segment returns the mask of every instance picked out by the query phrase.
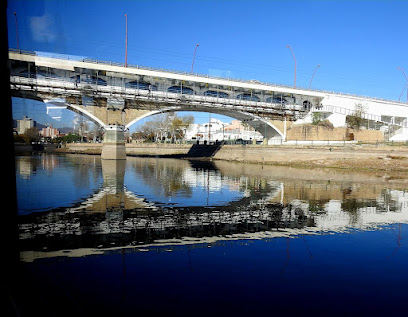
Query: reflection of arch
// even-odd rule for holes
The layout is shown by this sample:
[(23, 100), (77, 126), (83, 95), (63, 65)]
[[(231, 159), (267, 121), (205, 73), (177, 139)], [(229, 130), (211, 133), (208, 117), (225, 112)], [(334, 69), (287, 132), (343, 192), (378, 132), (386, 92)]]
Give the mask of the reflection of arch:
[(287, 103), (287, 100), (285, 98), (279, 97), (269, 97), (265, 99), (267, 103), (284, 104), (283, 105)]
[(261, 134), (268, 140), (273, 138), (278, 139), (283, 139), (284, 137), (283, 133), (277, 129), (274, 125), (267, 120), (248, 112), (233, 110), (222, 108), (214, 108), (202, 107), (198, 106), (193, 109), (190, 107), (176, 106), (178, 107), (172, 107), (166, 108), (159, 110), (155, 110), (147, 113), (133, 120), (127, 124), (125, 128), (129, 129), (131, 126), (141, 120), (150, 116), (170, 112), (182, 111), (209, 112), (230, 117), (240, 121), (244, 122), (253, 128)]
[(157, 91), (157, 86), (151, 84), (147, 82), (137, 81), (130, 81), (132, 82), (127, 82), (125, 85), (126, 88), (130, 88), (137, 89), (153, 91)]
[(178, 93), (192, 95), (194, 94), (194, 90), (188, 87), (178, 86), (173, 86), (168, 88), (168, 92), (174, 93)]
[(261, 99), (257, 96), (253, 95), (249, 93), (243, 93), (238, 95), (237, 94), (237, 99), (248, 101), (252, 101), (259, 102), (260, 100)]
[(204, 92), (204, 96), (216, 97), (221, 98), (227, 98), (230, 96), (227, 93), (218, 91), (209, 90)]
[(68, 103), (63, 99), (53, 99), (49, 100), (43, 100), (45, 104), (50, 104), (63, 108), (65, 108), (72, 111), (82, 115), (89, 120), (101, 127), (105, 127), (105, 123), (101, 120), (89, 112), (79, 106), (70, 104)]
[(79, 80), (81, 83), (91, 84), (95, 85), (106, 86), (107, 84), (107, 82), (106, 81), (102, 79), (97, 77), (97, 76), (84, 75), (81, 79), (80, 77)]

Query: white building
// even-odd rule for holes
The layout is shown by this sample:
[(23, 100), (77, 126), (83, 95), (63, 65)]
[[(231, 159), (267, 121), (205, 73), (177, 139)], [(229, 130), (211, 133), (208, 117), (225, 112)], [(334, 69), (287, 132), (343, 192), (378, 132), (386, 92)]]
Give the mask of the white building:
[(32, 119), (25, 116), (21, 120), (17, 120), (17, 133), (20, 134), (24, 134), (26, 131), (27, 130), (34, 127), (35, 125), (35, 121), (32, 120)]
[(186, 140), (191, 140), (205, 141), (209, 142), (235, 140), (241, 139), (242, 140), (249, 141), (254, 140), (261, 141), (263, 140), (263, 136), (248, 125), (246, 125), (241, 122), (237, 120), (234, 120), (230, 123), (226, 123), (214, 118), (211, 118), (210, 121), (202, 124), (192, 124), (186, 132)]

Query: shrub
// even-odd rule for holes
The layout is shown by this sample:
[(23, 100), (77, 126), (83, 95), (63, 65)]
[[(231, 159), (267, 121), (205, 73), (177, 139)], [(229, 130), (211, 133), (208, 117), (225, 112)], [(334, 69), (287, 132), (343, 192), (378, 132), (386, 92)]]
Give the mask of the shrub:
[(333, 124), (328, 120), (326, 120), (328, 119), (324, 120), (318, 123), (318, 126), (321, 126), (331, 130), (335, 129), (334, 128)]

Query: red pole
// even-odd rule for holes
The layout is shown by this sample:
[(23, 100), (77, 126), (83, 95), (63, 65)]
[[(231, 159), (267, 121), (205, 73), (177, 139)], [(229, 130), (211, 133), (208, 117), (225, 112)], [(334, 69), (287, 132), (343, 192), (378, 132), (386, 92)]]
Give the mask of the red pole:
[(17, 16), (16, 12), (14, 12), (15, 19), (16, 31), (16, 36), (17, 46), (17, 50), (19, 50), (19, 44), (18, 31)]
[(127, 14), (125, 14), (126, 24), (126, 38), (125, 53), (125, 67), (127, 67), (127, 58), (128, 42), (128, 33), (127, 18)]
[(296, 76), (297, 62), (294, 54), (293, 51), (292, 47), (289, 45), (286, 46), (289, 47), (291, 51), (295, 64), (294, 77), (294, 88), (296, 88)]

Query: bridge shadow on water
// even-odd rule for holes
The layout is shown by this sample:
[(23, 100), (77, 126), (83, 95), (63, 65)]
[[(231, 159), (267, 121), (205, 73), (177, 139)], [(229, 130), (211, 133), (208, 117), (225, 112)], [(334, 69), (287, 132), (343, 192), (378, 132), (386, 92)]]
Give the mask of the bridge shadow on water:
[(218, 142), (213, 144), (193, 144), (187, 153), (183, 154), (174, 154), (156, 155), (142, 154), (138, 155), (136, 154), (132, 154), (129, 156), (144, 157), (167, 158), (194, 159), (207, 159), (211, 158), (220, 150), (224, 143), (222, 142)]
[(217, 143), (208, 145), (193, 144), (189, 151), (185, 156), (187, 158), (210, 158), (214, 156), (221, 148), (223, 145), (223, 143)]

